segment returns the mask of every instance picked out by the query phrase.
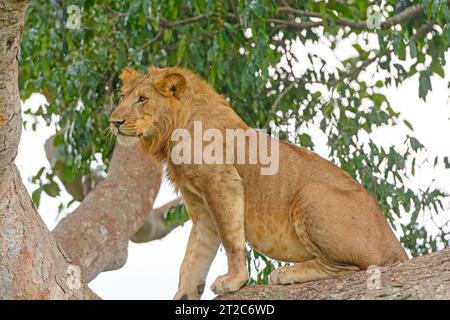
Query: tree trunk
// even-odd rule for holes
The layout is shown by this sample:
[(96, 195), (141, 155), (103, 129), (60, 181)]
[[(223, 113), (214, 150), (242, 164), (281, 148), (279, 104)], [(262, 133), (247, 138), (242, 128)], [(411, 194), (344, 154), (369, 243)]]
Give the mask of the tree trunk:
[(247, 300), (251, 299), (260, 300), (279, 299), (294, 300), (327, 299), (441, 299), (450, 300), (450, 247), (442, 251), (415, 258), (403, 263), (389, 266), (361, 271), (336, 278), (300, 284), (281, 286), (283, 285), (259, 285), (245, 287), (234, 293), (215, 298), (221, 300)]
[(19, 45), (23, 29), (24, 15), (28, 1), (17, 1), (7, 0), (0, 3), (0, 178), (0, 299), (92, 299), (97, 297), (92, 291), (80, 282), (77, 276), (77, 268), (71, 265), (50, 235), (32, 203), (14, 163), (19, 143), (22, 124), (21, 119), (21, 105), (18, 89), (18, 65)]

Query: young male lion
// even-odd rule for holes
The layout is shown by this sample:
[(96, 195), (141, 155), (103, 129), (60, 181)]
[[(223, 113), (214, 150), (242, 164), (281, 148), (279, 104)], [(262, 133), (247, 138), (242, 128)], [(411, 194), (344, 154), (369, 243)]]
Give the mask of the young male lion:
[[(180, 270), (179, 287), (174, 299), (198, 299), (202, 294), (207, 273), (221, 243), (226, 250), (228, 262), (228, 273), (217, 278), (211, 288), (217, 294), (236, 291), (248, 282), (245, 244), (246, 240), (255, 249), (274, 259), (295, 263), (291, 266), (276, 269), (270, 276), (271, 284), (290, 284), (328, 278), (367, 268), (371, 265), (384, 265), (407, 260), (407, 255), (392, 231), (373, 197), (360, 185), (335, 165), (310, 151), (285, 142), (279, 144), (279, 165), (277, 174), (261, 175), (261, 163), (255, 164), (232, 162), (209, 164), (195, 162), (174, 164), (172, 152), (177, 143), (171, 138), (176, 129), (182, 129), (193, 134), (195, 122), (201, 122), (203, 129), (214, 129), (224, 134), (227, 129), (248, 129), (222, 96), (213, 91), (210, 85), (188, 70), (181, 68), (153, 68), (143, 76), (132, 69), (125, 68), (121, 76), (123, 84), (120, 104), (111, 116), (111, 129), (118, 137), (119, 143), (131, 145), (139, 142), (148, 153), (167, 163), (169, 178), (181, 192), (193, 224), (185, 257)], [(258, 140), (265, 139), (272, 141), (268, 136), (258, 135)], [(250, 147), (251, 140), (246, 138), (244, 147)], [(247, 149), (245, 155), (250, 156)]]

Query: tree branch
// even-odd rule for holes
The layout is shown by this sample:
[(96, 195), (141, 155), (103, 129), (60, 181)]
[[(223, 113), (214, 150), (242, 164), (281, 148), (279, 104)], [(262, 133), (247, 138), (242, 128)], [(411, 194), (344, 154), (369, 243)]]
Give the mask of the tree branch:
[(336, 278), (293, 285), (263, 285), (247, 286), (234, 293), (224, 295), (216, 298), (220, 300), (260, 300), (283, 299), (293, 300), (342, 299), (439, 299), (446, 300), (450, 299), (450, 247), (442, 251), (415, 258), (403, 263), (379, 268), (379, 287), (377, 288), (376, 278), (378, 271), (372, 269), (361, 271)]
[(200, 14), (200, 15), (184, 19), (174, 21), (170, 21), (160, 18), (161, 24), (164, 27), (169, 28), (173, 28), (179, 26), (195, 23), (206, 19), (212, 17), (220, 18), (224, 19), (226, 18), (230, 18), (237, 19), (236, 15), (231, 13), (223, 14), (216, 12), (212, 12), (214, 13)]
[[(297, 78), (295, 80), (291, 82), (288, 86), (286, 86), (283, 90), (277, 97), (271, 107), (269, 115), (270, 115), (274, 114), (277, 110), (279, 105), (283, 99), (289, 92), (289, 91), (293, 89), (297, 83), (301, 81), (301, 79)], [(270, 118), (268, 118), (264, 126), (266, 128), (267, 128), (270, 121)]]
[(142, 225), (144, 221), (151, 213), (153, 202), (159, 190), (162, 174), (161, 166), (137, 147), (129, 148), (117, 145), (114, 151), (109, 168), (107, 177), (90, 192), (76, 210), (61, 220), (53, 232), (55, 238), (74, 263), (80, 266), (83, 281), (89, 282), (101, 272), (120, 268), (126, 263), (127, 255), (128, 241)]
[[(407, 8), (398, 14), (389, 18), (379, 24), (381, 28), (386, 29), (396, 25), (401, 24), (418, 16), (423, 13), (423, 7), (419, 4)], [(270, 19), (271, 22), (302, 30), (308, 28), (324, 25), (324, 21), (310, 21), (298, 23), (290, 20)], [(277, 8), (277, 12), (284, 13), (294, 14), (298, 16), (319, 18), (323, 18), (321, 14), (313, 11), (301, 10), (286, 6)], [(367, 21), (356, 21), (346, 18), (335, 18), (337, 19), (332, 19), (337, 25), (346, 26), (357, 29), (367, 29)]]
[(436, 24), (436, 20), (433, 20), (428, 23), (421, 26), (417, 31), (409, 40), (410, 44), (412, 42), (414, 42), (420, 38), (421, 36), (425, 35), (429, 32), (433, 30), (434, 25)]
[(323, 21), (309, 21), (298, 23), (294, 21), (289, 20), (273, 19), (268, 19), (267, 22), (285, 26), (295, 28), (301, 31), (305, 29), (307, 29), (323, 25)]
[(182, 224), (181, 220), (173, 223), (169, 226), (166, 226), (165, 222), (165, 218), (170, 209), (182, 203), (182, 198), (177, 198), (160, 207), (153, 210), (139, 230), (133, 235), (130, 240), (136, 243), (144, 243), (163, 238), (168, 234), (174, 229)]

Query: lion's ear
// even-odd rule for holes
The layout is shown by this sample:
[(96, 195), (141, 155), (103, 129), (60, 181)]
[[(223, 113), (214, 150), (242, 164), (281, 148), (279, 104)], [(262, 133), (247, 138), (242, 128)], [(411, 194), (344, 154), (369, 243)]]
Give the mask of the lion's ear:
[(123, 84), (125, 85), (129, 83), (133, 80), (140, 76), (140, 74), (135, 70), (131, 68), (127, 67), (125, 67), (122, 71), (120, 78), (121, 78)]
[(157, 80), (155, 80), (154, 85), (157, 90), (163, 95), (167, 97), (174, 96), (179, 99), (182, 96), (186, 89), (186, 80), (184, 76), (178, 73), (170, 73)]

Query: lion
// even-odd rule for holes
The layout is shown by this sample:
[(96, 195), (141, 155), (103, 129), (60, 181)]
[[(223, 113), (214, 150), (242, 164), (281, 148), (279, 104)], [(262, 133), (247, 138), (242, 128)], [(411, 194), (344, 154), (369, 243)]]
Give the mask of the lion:
[[(181, 194), (192, 222), (192, 226), (184, 259), (180, 269), (178, 290), (173, 299), (199, 299), (204, 290), (207, 273), (220, 245), (224, 247), (227, 256), (228, 272), (215, 280), (211, 287), (212, 291), (219, 295), (236, 291), (248, 283), (246, 242), (256, 250), (275, 260), (293, 263), (288, 266), (275, 269), (270, 275), (271, 284), (286, 285), (330, 278), (365, 269), (372, 265), (381, 266), (405, 261), (409, 257), (395, 236), (373, 196), (362, 186), (334, 164), (307, 149), (282, 141), (278, 144), (279, 162), (276, 174), (266, 175), (261, 174), (261, 163), (254, 164), (233, 162), (217, 163), (174, 163), (172, 153), (177, 144), (172, 137), (177, 130), (182, 129), (193, 134), (195, 122), (201, 122), (204, 129), (213, 129), (224, 134), (227, 129), (245, 130), (250, 129), (233, 110), (223, 96), (215, 92), (209, 84), (188, 69), (177, 67), (157, 68), (152, 66), (146, 75), (126, 67), (121, 74), (122, 85), (120, 102), (110, 117), (111, 129), (117, 136), (119, 143), (126, 145), (140, 144), (146, 153), (167, 164), (167, 176)], [(258, 134), (258, 140), (265, 139), (270, 142), (276, 139), (266, 135)], [(245, 143), (248, 147), (251, 140), (246, 137)]]

